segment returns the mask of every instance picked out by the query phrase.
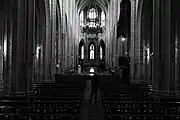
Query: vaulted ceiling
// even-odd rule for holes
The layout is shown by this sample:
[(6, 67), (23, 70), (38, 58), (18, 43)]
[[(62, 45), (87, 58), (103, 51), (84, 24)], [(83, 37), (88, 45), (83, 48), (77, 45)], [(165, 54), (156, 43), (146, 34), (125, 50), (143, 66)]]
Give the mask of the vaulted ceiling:
[(2, 10), (2, 9), (5, 5), (6, 0), (0, 0), (0, 10)]
[(79, 12), (85, 8), (87, 6), (91, 6), (93, 4), (100, 7), (102, 10), (107, 11), (109, 3), (110, 3), (110, 0), (76, 0), (77, 4), (76, 2), (78, 10), (78, 12)]

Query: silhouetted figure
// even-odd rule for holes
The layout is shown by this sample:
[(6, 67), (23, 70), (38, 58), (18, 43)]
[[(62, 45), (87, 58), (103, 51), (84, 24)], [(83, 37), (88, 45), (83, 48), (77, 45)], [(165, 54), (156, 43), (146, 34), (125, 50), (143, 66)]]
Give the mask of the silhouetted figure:
[(93, 80), (92, 78), (91, 85), (91, 95), (89, 103), (91, 103), (93, 96), (94, 96), (95, 105), (97, 103), (97, 99), (98, 85), (98, 77), (97, 73), (94, 73)]

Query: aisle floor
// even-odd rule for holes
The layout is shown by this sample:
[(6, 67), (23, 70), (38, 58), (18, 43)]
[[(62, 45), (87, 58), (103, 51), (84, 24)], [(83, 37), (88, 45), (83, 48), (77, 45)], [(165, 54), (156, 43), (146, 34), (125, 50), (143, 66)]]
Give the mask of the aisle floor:
[(98, 91), (97, 98), (98, 99), (97, 104), (94, 104), (94, 99), (90, 105), (89, 101), (91, 93), (91, 80), (87, 80), (87, 83), (86, 88), (84, 94), (84, 98), (83, 98), (81, 111), (80, 120), (105, 120), (104, 108), (103, 107), (101, 97), (100, 91)]

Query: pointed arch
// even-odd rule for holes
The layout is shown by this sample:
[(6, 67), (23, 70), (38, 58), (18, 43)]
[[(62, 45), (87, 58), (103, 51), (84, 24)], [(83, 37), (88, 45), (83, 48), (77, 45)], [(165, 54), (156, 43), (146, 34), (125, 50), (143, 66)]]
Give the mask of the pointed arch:
[(104, 40), (101, 39), (99, 43), (100, 55), (100, 59), (104, 59), (105, 57), (105, 51), (106, 47), (105, 49), (105, 44)]
[(96, 49), (96, 46), (94, 42), (92, 41), (91, 41), (88, 46), (88, 56), (89, 60), (94, 60), (96, 57), (96, 51), (95, 53)]
[(79, 55), (80, 59), (84, 59), (85, 53), (85, 44), (83, 38), (79, 43)]
[[(81, 11), (87, 6), (91, 6), (91, 2), (93, 1), (88, 0), (78, 0), (76, 4), (76, 6), (78, 9), (77, 8), (78, 12), (77, 10), (78, 14), (80, 14)], [(94, 4), (100, 7), (101, 9), (101, 10), (105, 11), (105, 14), (107, 14), (108, 10), (107, 12), (108, 8), (108, 5), (110, 1), (108, 0), (96, 0), (92, 2), (94, 3)]]

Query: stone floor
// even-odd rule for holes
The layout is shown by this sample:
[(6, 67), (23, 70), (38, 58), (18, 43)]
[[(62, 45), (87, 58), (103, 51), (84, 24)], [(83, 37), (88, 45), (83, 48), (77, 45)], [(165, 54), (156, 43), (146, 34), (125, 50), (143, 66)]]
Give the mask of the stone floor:
[(101, 95), (99, 90), (98, 92), (98, 96), (97, 99), (98, 97), (97, 105), (96, 103), (95, 105), (93, 100), (91, 104), (89, 104), (89, 101), (91, 93), (91, 89), (90, 84), (91, 86), (91, 81), (89, 80), (87, 80), (87, 85), (85, 86), (87, 86), (84, 93), (84, 98), (83, 98), (81, 111), (80, 120), (105, 120), (105, 116), (104, 111), (102, 104)]

